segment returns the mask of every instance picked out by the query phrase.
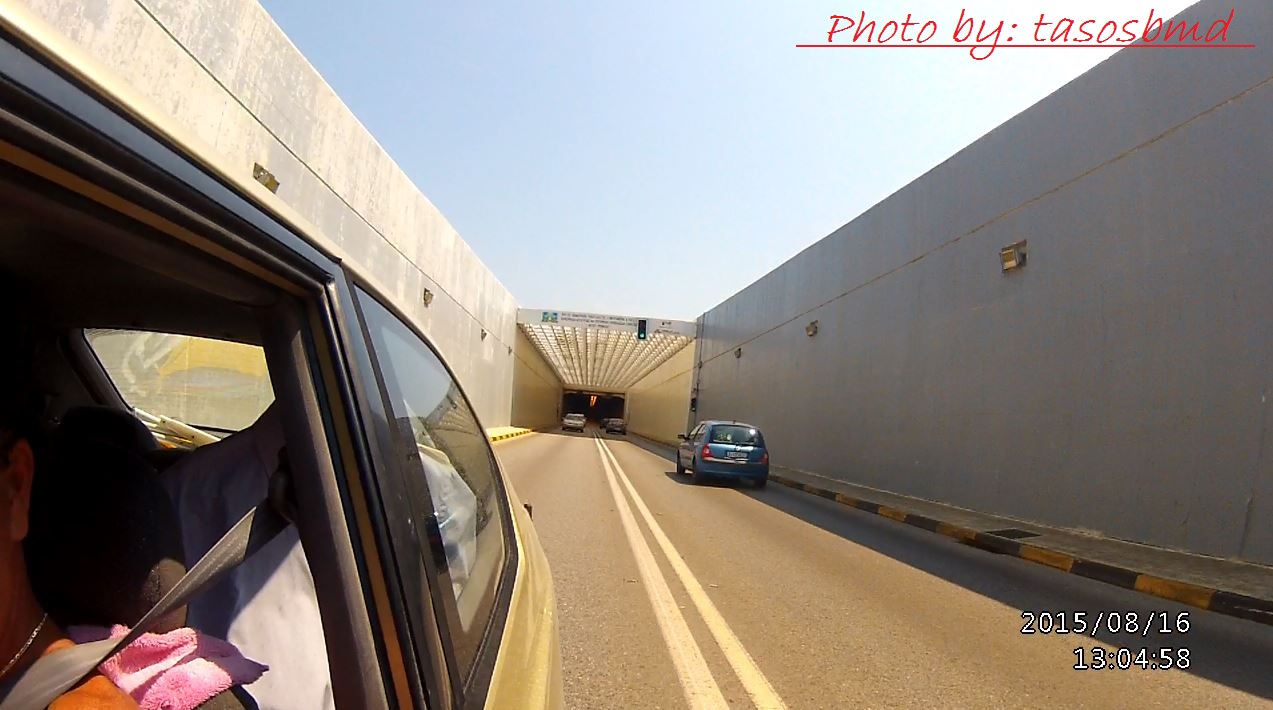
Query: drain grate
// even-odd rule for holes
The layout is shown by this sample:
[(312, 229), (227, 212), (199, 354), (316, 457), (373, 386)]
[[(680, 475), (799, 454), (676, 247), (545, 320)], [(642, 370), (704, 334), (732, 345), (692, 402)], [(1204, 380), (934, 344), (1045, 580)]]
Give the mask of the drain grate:
[(1028, 538), (1039, 536), (1041, 534), (1019, 529), (1013, 528), (990, 531), (986, 534), (1018, 540)]

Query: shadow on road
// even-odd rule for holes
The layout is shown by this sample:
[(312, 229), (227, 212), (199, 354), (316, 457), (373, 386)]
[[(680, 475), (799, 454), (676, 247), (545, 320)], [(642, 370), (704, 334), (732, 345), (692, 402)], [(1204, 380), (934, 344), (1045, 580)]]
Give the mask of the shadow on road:
[[(1191, 662), (1186, 672), (1269, 700), (1273, 695), (1273, 627), (1229, 617), (1088, 580), (1014, 558), (997, 555), (928, 532), (856, 510), (773, 482), (763, 491), (727, 481), (709, 484), (715, 487), (736, 487), (739, 493), (842, 538), (1015, 609), (1034, 612), (1064, 612), (1068, 618), (1082, 610), (1090, 621), (1101, 612), (1137, 612), (1142, 620), (1155, 612), (1166, 611), (1173, 620), (1179, 612), (1187, 612), (1190, 625), (1188, 632), (1157, 635), (1097, 633), (1095, 637), (1072, 634), (1075, 648), (1101, 646), (1130, 649), (1133, 659), (1142, 647), (1153, 653), (1162, 648), (1188, 649)], [(673, 450), (635, 437), (631, 443), (669, 461), (675, 460)], [(688, 476), (679, 476), (669, 469), (664, 475), (681, 485), (695, 485)], [(1125, 673), (1164, 673), (1132, 665)], [(1019, 634), (1019, 627), (1004, 629), (1004, 633)], [(1076, 657), (1059, 661), (1073, 663)]]

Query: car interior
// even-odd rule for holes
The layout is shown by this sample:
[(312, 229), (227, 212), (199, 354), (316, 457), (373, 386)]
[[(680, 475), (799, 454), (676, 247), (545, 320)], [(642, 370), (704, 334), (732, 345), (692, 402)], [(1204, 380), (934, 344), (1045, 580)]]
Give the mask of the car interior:
[[(34, 587), (58, 626), (134, 624), (186, 571), (180, 550), (181, 522), (158, 479), (200, 442), (158, 437), (125, 401), (84, 335), (88, 329), (115, 328), (191, 335), (263, 346), (262, 332), (286, 299), (283, 289), (232, 269), (162, 233), (5, 166), (0, 167), (0, 276), (9, 291), (20, 293), (22, 302), (1, 304), (2, 308), (19, 309), (32, 331), (34, 372), (28, 374), (44, 398), (40, 437), (53, 455), (37, 455), (37, 482), (32, 505), (33, 539), (27, 539)], [(56, 518), (55, 532), (37, 536), (36, 517)], [(180, 615), (155, 628), (181, 626)], [(132, 590), (113, 595), (103, 589)]]

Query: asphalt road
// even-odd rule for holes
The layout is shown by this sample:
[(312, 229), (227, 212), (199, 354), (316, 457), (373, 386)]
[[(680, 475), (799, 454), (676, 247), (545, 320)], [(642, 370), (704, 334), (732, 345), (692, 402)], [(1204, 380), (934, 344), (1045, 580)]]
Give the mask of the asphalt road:
[[(559, 607), (566, 700), (570, 708), (788, 707), (793, 708), (901, 707), (986, 708), (1089, 707), (1273, 707), (1273, 628), (1205, 612), (993, 554), (775, 484), (761, 491), (727, 484), (697, 486), (676, 475), (668, 451), (633, 437), (603, 436), (593, 430), (583, 434), (540, 433), (495, 444), (495, 451), (522, 499), (534, 506), (534, 524), (552, 567)], [(1072, 628), (1076, 611), (1090, 621), (1102, 612), (1136, 612), (1142, 621), (1155, 612), (1167, 612), (1169, 634), (1159, 616), (1150, 634), (1022, 634), (1023, 612), (1063, 612)], [(1156, 670), (1140, 667), (1074, 670), (1082, 647), (1085, 664), (1095, 666), (1091, 649), (1131, 649), (1124, 659), (1134, 661), (1140, 650), (1187, 649), (1188, 669)]]

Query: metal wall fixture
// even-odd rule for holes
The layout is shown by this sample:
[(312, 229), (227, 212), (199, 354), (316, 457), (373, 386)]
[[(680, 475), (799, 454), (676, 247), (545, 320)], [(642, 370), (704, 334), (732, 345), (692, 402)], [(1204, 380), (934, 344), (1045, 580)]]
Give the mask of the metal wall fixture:
[(1023, 240), (1008, 245), (1002, 248), (999, 253), (1002, 272), (1007, 272), (1021, 268), (1025, 265), (1027, 256), (1027, 242)]
[(426, 287), (423, 289), (422, 298), (424, 304), (427, 308), (431, 304), (434, 298), (434, 295), (432, 291)]
[(480, 334), (480, 338), (481, 340), (485, 340), (488, 334), (486, 329), (481, 329)]
[(741, 358), (742, 354), (742, 349), (743, 348), (739, 347), (735, 349), (734, 354), (736, 358)]
[(280, 184), (276, 177), (259, 163), (254, 163), (253, 174), (254, 179), (263, 185), (273, 193), (277, 193), (278, 188)]
[(819, 320), (814, 320), (807, 325), (805, 329), (806, 335), (809, 337), (814, 337), (818, 333), (819, 327)]

